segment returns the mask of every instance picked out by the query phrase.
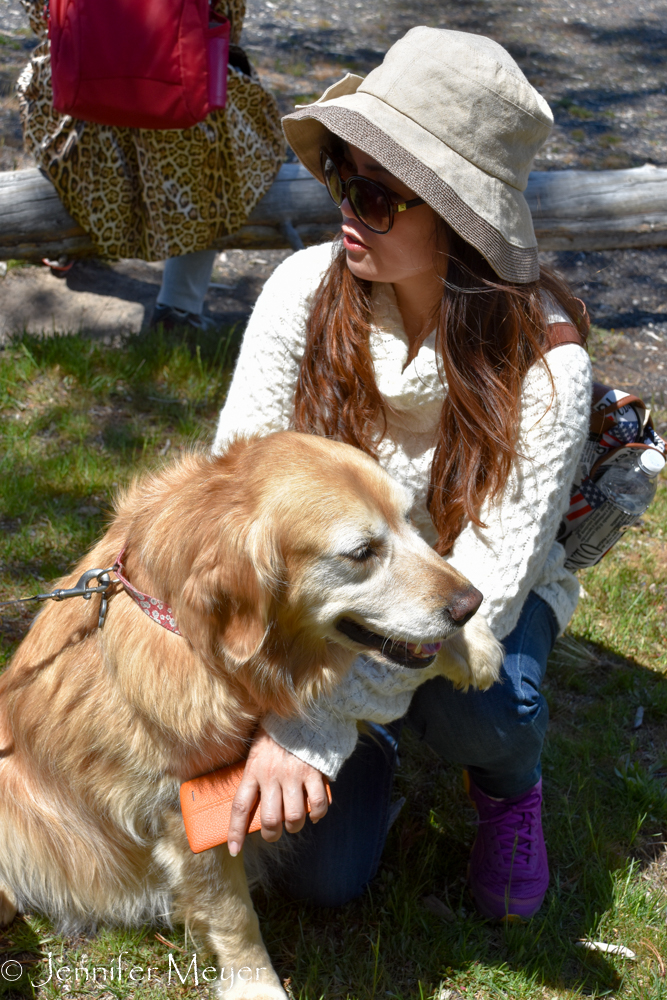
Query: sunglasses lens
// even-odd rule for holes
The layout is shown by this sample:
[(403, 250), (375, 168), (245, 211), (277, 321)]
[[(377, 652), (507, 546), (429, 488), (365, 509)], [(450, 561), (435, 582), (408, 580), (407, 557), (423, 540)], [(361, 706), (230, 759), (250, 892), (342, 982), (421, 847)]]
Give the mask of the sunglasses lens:
[(343, 200), (343, 187), (340, 175), (333, 160), (327, 156), (322, 159), (322, 167), (324, 179), (327, 189), (332, 199), (338, 207), (341, 205)]
[(348, 185), (348, 197), (350, 204), (358, 219), (371, 230), (383, 234), (388, 232), (390, 228), (391, 218), (390, 204), (387, 196), (381, 188), (373, 182), (360, 178), (354, 178)]

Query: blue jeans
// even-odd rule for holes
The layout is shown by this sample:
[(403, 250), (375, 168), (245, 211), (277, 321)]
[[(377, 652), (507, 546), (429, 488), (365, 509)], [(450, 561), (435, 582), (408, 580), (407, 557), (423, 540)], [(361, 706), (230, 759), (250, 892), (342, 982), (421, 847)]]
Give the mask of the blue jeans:
[(353, 755), (345, 763), (332, 787), (333, 803), (325, 818), (290, 838), (294, 849), (281, 877), (283, 888), (292, 896), (323, 906), (338, 906), (358, 896), (376, 873), (386, 838), (393, 776), (396, 763), (396, 737), (405, 723), (446, 761), (466, 767), (474, 781), (485, 793), (498, 798), (516, 797), (534, 786), (540, 778), (540, 756), (548, 720), (548, 706), (539, 689), (559, 630), (553, 611), (536, 593), (530, 592), (516, 627), (504, 641), (506, 655), (500, 681), (487, 691), (458, 692), (446, 678), (434, 678), (417, 689), (405, 719), (391, 725), (380, 740), (362, 736)]

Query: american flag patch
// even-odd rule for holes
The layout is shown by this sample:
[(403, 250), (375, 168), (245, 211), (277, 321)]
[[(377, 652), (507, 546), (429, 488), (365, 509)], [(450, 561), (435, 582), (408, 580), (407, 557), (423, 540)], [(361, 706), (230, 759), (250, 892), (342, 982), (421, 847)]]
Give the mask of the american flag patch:
[(633, 443), (639, 440), (640, 425), (638, 416), (635, 410), (630, 404), (619, 409), (614, 416), (615, 421), (612, 427), (602, 434), (601, 443), (608, 448), (617, 448), (629, 443)]
[(637, 439), (637, 428), (628, 422), (621, 424), (616, 424), (610, 431), (604, 432), (601, 438), (601, 443), (610, 449), (615, 449), (629, 443), (634, 443)]
[(571, 522), (575, 521), (599, 507), (604, 502), (606, 498), (604, 494), (589, 477), (585, 477), (582, 481), (577, 490), (571, 497), (569, 509), (566, 515), (566, 519)]

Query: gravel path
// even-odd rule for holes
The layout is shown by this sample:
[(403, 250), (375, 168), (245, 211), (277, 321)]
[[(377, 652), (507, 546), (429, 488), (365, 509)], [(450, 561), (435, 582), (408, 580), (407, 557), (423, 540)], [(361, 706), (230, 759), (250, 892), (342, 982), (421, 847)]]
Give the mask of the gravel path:
[(553, 107), (557, 125), (535, 164), (536, 169), (572, 168), (595, 169), (667, 163), (667, 9), (663, 0), (634, 3), (617, 0), (581, 4), (562, 0), (541, 3), (530, 0), (521, 6), (502, 0), (413, 0), (340, 0), (336, 7), (314, 0), (290, 0), (251, 2), (246, 16), (244, 40), (256, 64), (279, 97), (286, 113), (294, 102), (316, 96), (345, 69), (365, 74), (380, 62), (386, 49), (415, 23), (484, 33), (502, 43), (514, 56), (532, 83), (542, 92)]
[[(580, 2), (524, 0), (521, 5), (503, 0), (343, 0), (334, 5), (315, 0), (248, 0), (243, 42), (266, 84), (273, 90), (284, 112), (315, 97), (348, 70), (364, 74), (380, 62), (386, 49), (411, 26), (418, 23), (484, 33), (504, 44), (552, 106), (557, 124), (535, 164), (536, 169), (614, 169), (652, 163), (667, 166), (667, 7), (664, 0)], [(667, 371), (663, 362), (667, 335), (667, 248), (645, 251), (544, 255), (546, 260), (560, 269), (588, 306), (595, 325), (615, 333), (593, 338), (598, 376), (651, 396), (656, 404), (667, 406)], [(22, 149), (13, 83), (33, 44), (19, 0), (0, 0), (0, 170), (29, 165)], [(212, 288), (208, 303), (211, 313), (234, 319), (246, 316), (267, 275), (286, 254), (282, 252), (235, 252), (225, 254), (216, 267), (214, 282), (228, 288)], [(113, 321), (114, 280), (126, 328), (137, 328), (149, 310), (160, 272), (125, 263), (104, 272), (104, 326)], [(42, 312), (27, 319), (38, 326), (44, 315), (63, 316), (54, 303), (66, 299), (64, 282), (56, 292), (50, 275), (35, 275), (32, 268), (9, 273), (0, 301), (7, 298), (11, 283), (39, 280), (43, 285)], [(93, 294), (103, 275), (99, 264), (81, 261), (67, 281), (71, 294)], [(14, 321), (24, 288), (12, 285), (12, 308), (4, 323), (5, 331)], [(128, 312), (127, 299), (140, 305)]]

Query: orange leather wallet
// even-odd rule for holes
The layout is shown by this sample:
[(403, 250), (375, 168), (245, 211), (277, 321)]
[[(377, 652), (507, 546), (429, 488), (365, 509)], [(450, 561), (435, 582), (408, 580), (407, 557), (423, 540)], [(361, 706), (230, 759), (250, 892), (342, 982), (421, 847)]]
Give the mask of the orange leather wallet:
[[(227, 842), (232, 803), (243, 776), (246, 760), (241, 761), (185, 782), (180, 786), (180, 802), (188, 842), (193, 853), (200, 853), (210, 848)], [(262, 828), (259, 795), (249, 817), (248, 834)], [(332, 800), (329, 782), (324, 778), (329, 804)], [(310, 804), (306, 799), (306, 808), (310, 813)]]

